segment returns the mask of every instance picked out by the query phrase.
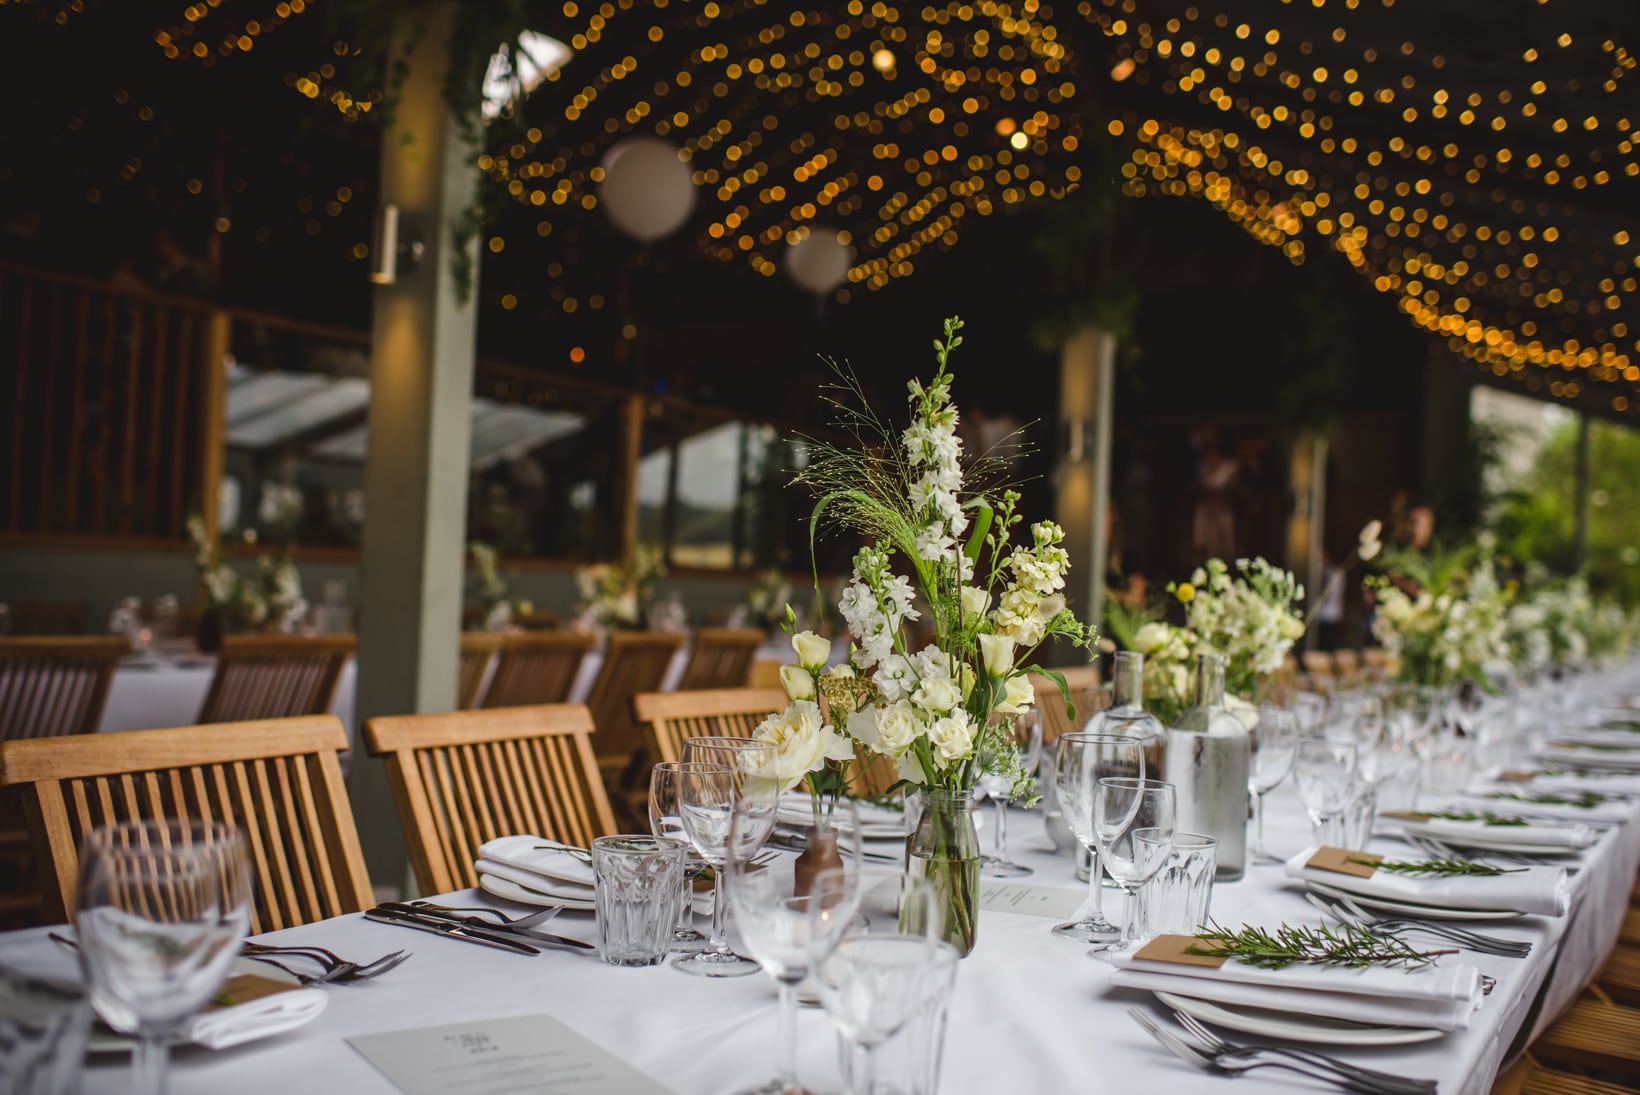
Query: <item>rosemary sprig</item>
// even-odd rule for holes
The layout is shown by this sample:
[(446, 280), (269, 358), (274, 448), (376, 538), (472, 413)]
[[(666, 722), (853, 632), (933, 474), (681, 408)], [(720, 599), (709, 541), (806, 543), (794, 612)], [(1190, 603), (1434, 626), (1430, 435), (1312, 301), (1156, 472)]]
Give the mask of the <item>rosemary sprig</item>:
[(1478, 812), (1458, 811), (1456, 812), (1430, 812), (1425, 815), (1429, 818), (1463, 822), (1481, 822), (1489, 826), (1525, 827), (1530, 823), (1523, 818), (1495, 813), (1491, 811)]
[(1495, 791), (1483, 796), (1491, 799), (1515, 801), (1531, 804), (1562, 805), (1585, 809), (1591, 809), (1606, 802), (1608, 796), (1592, 791), (1584, 791), (1573, 797), (1551, 793), (1522, 794), (1517, 792)]
[(1358, 969), (1379, 966), (1415, 969), (1430, 965), (1440, 955), (1451, 954), (1456, 950), (1418, 951), (1394, 934), (1381, 935), (1343, 922), (1336, 927), (1323, 924), (1311, 929), (1283, 924), (1272, 933), (1267, 929), (1245, 925), (1237, 931), (1230, 931), (1216, 924), (1197, 935), (1200, 941), (1185, 948), (1187, 953), (1211, 957), (1236, 958), (1258, 968), (1277, 970), (1301, 964)]
[(1438, 859), (1426, 861), (1380, 861), (1364, 857), (1350, 856), (1347, 861), (1391, 872), (1410, 875), (1464, 876), (1489, 877), (1510, 873), (1519, 873), (1527, 868), (1506, 869), (1463, 859)]

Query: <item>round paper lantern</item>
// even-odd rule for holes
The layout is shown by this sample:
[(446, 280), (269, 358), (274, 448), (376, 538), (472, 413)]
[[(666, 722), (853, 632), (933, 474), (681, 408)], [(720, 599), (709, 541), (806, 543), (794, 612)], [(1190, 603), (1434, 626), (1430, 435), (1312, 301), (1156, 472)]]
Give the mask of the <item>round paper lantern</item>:
[(610, 149), (603, 162), (604, 177), (601, 188), (601, 199), (610, 220), (624, 233), (643, 242), (658, 240), (676, 231), (687, 221), (695, 203), (695, 190), (689, 169), (672, 146), (654, 137), (636, 137), (624, 140)]
[(817, 227), (810, 230), (805, 237), (789, 247), (785, 257), (785, 268), (792, 280), (801, 287), (817, 294), (825, 294), (836, 288), (845, 280), (852, 261), (852, 249), (840, 239), (835, 230)]

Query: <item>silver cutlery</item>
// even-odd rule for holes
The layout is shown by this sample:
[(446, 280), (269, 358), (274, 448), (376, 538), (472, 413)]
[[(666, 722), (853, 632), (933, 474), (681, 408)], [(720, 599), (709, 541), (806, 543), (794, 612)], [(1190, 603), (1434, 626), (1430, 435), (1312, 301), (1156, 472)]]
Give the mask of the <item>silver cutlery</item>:
[(1365, 1080), (1392, 1086), (1411, 1095), (1429, 1095), (1437, 1090), (1435, 1081), (1412, 1078), (1365, 1068), (1319, 1052), (1296, 1047), (1237, 1044), (1224, 1039), (1195, 1017), (1173, 1008), (1175, 1018), (1186, 1031), (1193, 1035), (1209, 1050), (1215, 1052), (1243, 1052), (1257, 1050), (1329, 1067)]
[(1319, 1065), (1244, 1051), (1211, 1052), (1186, 1042), (1162, 1027), (1144, 1011), (1131, 1007), (1127, 1013), (1148, 1033), (1181, 1060), (1205, 1072), (1229, 1075), (1234, 1075), (1264, 1067), (1281, 1069), (1324, 1081), (1342, 1090), (1362, 1095), (1408, 1095), (1404, 1088), (1347, 1076)]
[(1415, 931), (1434, 936), (1470, 950), (1502, 957), (1525, 958), (1533, 948), (1531, 942), (1511, 940), (1483, 934), (1448, 924), (1399, 916), (1377, 916), (1347, 897), (1327, 897), (1308, 892), (1305, 897), (1317, 908), (1336, 919), (1370, 931), (1385, 933), (1401, 931)]
[[(248, 941), (242, 947), (242, 955), (275, 966), (307, 984), (335, 983), (340, 984), (355, 983), (373, 978), (396, 968), (411, 956), (411, 952), (403, 950), (388, 953), (370, 962), (363, 964), (344, 959), (325, 948), (294, 945), (285, 946), (264, 944)], [(311, 977), (290, 969), (284, 962), (291, 959), (306, 959), (319, 965), (322, 971), (320, 975)]]
[(406, 926), (529, 955), (539, 954), (542, 946), (581, 951), (591, 951), (596, 949), (593, 945), (573, 938), (527, 929), (520, 930), (475, 916), (448, 914), (409, 904), (388, 902), (365, 912), (367, 919)]
[(1457, 858), (1475, 861), (1527, 867), (1545, 865), (1546, 861), (1570, 857), (1579, 857), (1579, 851), (1575, 849), (1558, 850), (1539, 856), (1533, 856), (1482, 849), (1462, 849), (1452, 844), (1424, 836), (1407, 834), (1405, 840), (1416, 849), (1437, 858)]
[(444, 913), (463, 913), (484, 914), (496, 917), (499, 926), (517, 930), (526, 930), (545, 923), (563, 911), (563, 906), (552, 906), (524, 916), (512, 917), (492, 908), (486, 907), (460, 907), (443, 905), (424, 900), (415, 900), (406, 903), (415, 908)]

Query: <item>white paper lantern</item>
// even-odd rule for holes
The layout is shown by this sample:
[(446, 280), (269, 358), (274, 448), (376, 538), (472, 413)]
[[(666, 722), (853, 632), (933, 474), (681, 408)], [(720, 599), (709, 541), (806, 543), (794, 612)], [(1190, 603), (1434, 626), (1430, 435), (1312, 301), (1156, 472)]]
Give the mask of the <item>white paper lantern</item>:
[(837, 232), (828, 228), (815, 227), (806, 236), (788, 248), (785, 258), (785, 267), (788, 274), (797, 285), (814, 293), (825, 294), (836, 288), (846, 279), (853, 257), (852, 249), (840, 239)]
[(695, 190), (689, 169), (672, 146), (654, 137), (634, 137), (622, 141), (610, 149), (603, 162), (602, 202), (611, 221), (624, 233), (643, 242), (658, 240), (678, 230), (688, 219), (695, 204)]

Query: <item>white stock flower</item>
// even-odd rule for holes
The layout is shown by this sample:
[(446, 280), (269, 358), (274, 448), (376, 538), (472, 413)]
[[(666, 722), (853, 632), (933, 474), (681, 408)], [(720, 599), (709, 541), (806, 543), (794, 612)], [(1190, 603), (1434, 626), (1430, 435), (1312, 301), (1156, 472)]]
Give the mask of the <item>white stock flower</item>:
[(781, 684), (790, 700), (814, 700), (816, 695), (815, 685), (811, 672), (798, 664), (787, 664), (780, 667), (779, 676)]
[(792, 645), (797, 655), (799, 665), (806, 669), (815, 670), (823, 668), (830, 656), (831, 644), (830, 640), (819, 636), (811, 631), (802, 631), (792, 636)]
[(915, 687), (915, 678), (910, 663), (903, 657), (897, 654), (890, 654), (879, 661), (877, 670), (873, 677), (873, 681), (886, 701), (893, 702), (907, 696)]
[(847, 760), (853, 758), (853, 748), (847, 737), (824, 725), (818, 705), (811, 701), (801, 700), (790, 703), (785, 710), (764, 720), (753, 733), (753, 738), (776, 746), (774, 753), (766, 762), (749, 766), (750, 773), (778, 782), (782, 791), (793, 789), (808, 773), (821, 770), (828, 760)]
[(998, 634), (982, 634), (977, 637), (986, 671), (991, 677), (1002, 677), (1012, 669), (1014, 660), (1014, 642), (1010, 636)]

